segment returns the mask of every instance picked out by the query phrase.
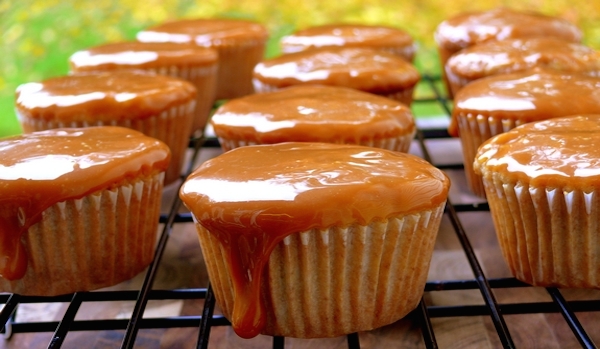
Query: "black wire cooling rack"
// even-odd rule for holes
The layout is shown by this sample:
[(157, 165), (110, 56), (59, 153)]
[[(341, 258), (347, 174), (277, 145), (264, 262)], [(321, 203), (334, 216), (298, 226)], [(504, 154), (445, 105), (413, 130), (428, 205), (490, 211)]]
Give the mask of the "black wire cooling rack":
[[(206, 288), (176, 289), (161, 290), (152, 288), (169, 238), (176, 224), (192, 222), (191, 215), (182, 208), (182, 203), (176, 198), (167, 214), (161, 215), (160, 222), (163, 229), (159, 236), (154, 258), (146, 273), (141, 287), (137, 290), (84, 292), (56, 297), (36, 297), (13, 294), (0, 294), (0, 304), (4, 305), (0, 313), (0, 323), (5, 344), (9, 343), (15, 336), (43, 332), (53, 333), (46, 347), (57, 348), (63, 346), (67, 334), (74, 331), (117, 331), (122, 337), (120, 348), (144, 347), (138, 342), (140, 330), (153, 329), (188, 328), (197, 329), (197, 336), (194, 340), (197, 348), (208, 348), (211, 340), (211, 329), (221, 326), (231, 326), (227, 319), (215, 312), (215, 299), (209, 284)], [(433, 319), (479, 316), (489, 319), (497, 336), (498, 347), (517, 348), (505, 317), (520, 314), (536, 314), (559, 313), (582, 348), (597, 348), (579, 318), (577, 314), (600, 311), (600, 298), (566, 301), (562, 291), (554, 288), (546, 288), (550, 301), (503, 303), (497, 302), (495, 290), (532, 287), (512, 278), (487, 278), (460, 216), (464, 212), (489, 211), (486, 202), (468, 203), (454, 203), (449, 200), (445, 212), (446, 218), (450, 221), (462, 248), (474, 277), (468, 279), (427, 281), (424, 295), (440, 292), (478, 290), (483, 301), (479, 304), (437, 305), (428, 305), (424, 297), (417, 308), (407, 316), (420, 330), (424, 348), (438, 348), (435, 326), (431, 324)], [(130, 318), (78, 320), (76, 316), (82, 305), (88, 302), (110, 302), (125, 301), (136, 302)], [(203, 306), (196, 315), (144, 318), (148, 302), (156, 300), (202, 300)], [(32, 303), (64, 303), (69, 305), (59, 321), (17, 321), (16, 313), (20, 305)], [(421, 85), (426, 91), (416, 98), (413, 104), (415, 110), (426, 104), (436, 103), (445, 117), (450, 115), (449, 101), (444, 98), (439, 78), (423, 75)], [(445, 127), (419, 127), (416, 143), (424, 158), (443, 170), (462, 170), (462, 162), (438, 164), (432, 160), (426, 143), (432, 140), (449, 138)], [(190, 146), (192, 155), (187, 173), (191, 171), (198, 156), (204, 149), (218, 147), (218, 142), (213, 138), (191, 139)], [(360, 334), (349, 334), (346, 341), (349, 349), (361, 348)], [(272, 337), (272, 348), (286, 348), (286, 338)]]

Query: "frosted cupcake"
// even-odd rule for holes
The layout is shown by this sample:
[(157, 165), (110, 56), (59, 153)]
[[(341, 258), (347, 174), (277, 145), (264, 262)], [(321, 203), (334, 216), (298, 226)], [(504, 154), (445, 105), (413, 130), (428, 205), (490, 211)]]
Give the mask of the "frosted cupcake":
[(27, 83), (19, 86), (16, 92), (16, 106), (17, 116), (25, 133), (56, 128), (100, 126), (110, 125), (128, 127), (160, 140), (168, 145), (173, 155), (172, 161), (165, 177), (165, 184), (170, 184), (180, 178), (185, 155), (188, 146), (195, 109), (196, 89), (191, 83), (177, 78), (134, 71), (110, 71), (57, 77), (38, 82)]
[(329, 24), (302, 29), (283, 37), (280, 41), (281, 52), (285, 54), (303, 51), (309, 49), (325, 47), (337, 47), (341, 46), (352, 47), (366, 47), (393, 53), (412, 63), (415, 55), (416, 46), (412, 37), (409, 33), (399, 28), (379, 25), (371, 25), (344, 23), (337, 24)]
[(484, 43), (472, 46), (457, 53), (448, 60), (445, 67), (446, 74), (451, 91), (454, 95), (466, 85), (478, 79), (488, 76), (518, 72), (536, 68), (554, 69), (564, 72), (586, 74), (592, 76), (600, 76), (600, 52), (585, 45), (566, 42), (559, 39), (547, 37), (539, 38), (515, 39)]
[(83, 73), (97, 71), (109, 71), (125, 69), (141, 70), (163, 75), (167, 75), (186, 80), (193, 84), (197, 88), (196, 111), (191, 130), (203, 130), (206, 124), (215, 101), (217, 66), (218, 68), (218, 54), (216, 50), (197, 46), (171, 43), (143, 43), (134, 41), (103, 44), (75, 52), (69, 59), (71, 73)]
[(229, 151), (204, 163), (191, 174), (181, 188), (180, 196), (195, 218), (201, 246), (218, 304), (238, 335), (248, 338), (261, 334), (305, 338), (330, 337), (377, 328), (398, 321), (416, 307), (422, 296), (435, 241), (447, 196), (449, 181), (443, 173), (422, 159), (408, 154), (370, 147), (322, 143), (288, 143), (270, 145), (246, 146)]
[(236, 19), (184, 19), (160, 24), (139, 32), (136, 37), (138, 41), (147, 42), (164, 42), (187, 43), (195, 44), (199, 46), (212, 48), (218, 51), (219, 58), (216, 99), (226, 99), (239, 97), (253, 93), (252, 78), (252, 70), (256, 64), (264, 58), (266, 42), (268, 38), (268, 32), (262, 24), (251, 21)]
[(559, 72), (552, 70), (536, 70), (525, 72), (494, 76), (478, 80), (466, 86), (455, 96), (449, 133), (461, 139), (465, 170), (470, 190), (479, 196), (486, 197), (481, 177), (474, 173), (472, 164), (479, 146), (487, 139), (525, 123), (574, 114), (600, 113), (600, 78)]
[(170, 151), (164, 143), (128, 128), (105, 126), (99, 127), (54, 129), (0, 139), (2, 154), (0, 158), (0, 225), (0, 291), (20, 294), (49, 296), (96, 289), (113, 285), (131, 278), (146, 268), (153, 259), (159, 216), (164, 173), (170, 161)]
[(308, 84), (318, 84), (353, 88), (364, 92), (368, 92), (397, 100), (409, 106), (412, 102), (414, 88), (420, 79), (420, 74), (412, 64), (394, 54), (367, 48), (343, 47), (330, 47), (288, 54), (262, 61), (254, 68), (253, 79), (256, 92), (267, 92), (295, 85)]
[(526, 124), (492, 138), (483, 144), (476, 156), (474, 170), (483, 177), (486, 191), (502, 252), (514, 276), (520, 280), (536, 286), (591, 288), (600, 288), (600, 270), (598, 266), (598, 215), (600, 211), (600, 149), (597, 144), (600, 134), (600, 115), (590, 115), (559, 118)]
[(271, 92), (263, 93), (230, 100), (217, 109), (212, 118), (211, 123), (222, 147), (226, 151), (245, 145), (270, 144), (293, 141), (298, 142), (317, 142), (358, 144), (405, 152), (409, 150), (416, 128), (413, 114), (408, 107), (397, 101), (348, 88), (322, 85), (298, 85)]

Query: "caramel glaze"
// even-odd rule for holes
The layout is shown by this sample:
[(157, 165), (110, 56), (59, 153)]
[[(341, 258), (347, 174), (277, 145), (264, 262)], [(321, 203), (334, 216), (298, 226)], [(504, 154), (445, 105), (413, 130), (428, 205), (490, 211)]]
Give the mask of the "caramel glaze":
[(254, 337), (261, 332), (266, 320), (260, 294), (261, 277), (265, 266), (274, 247), (288, 235), (315, 228), (344, 227), (356, 222), (363, 225), (397, 215), (426, 210), (445, 202), (450, 182), (444, 173), (423, 160), (408, 154), (361, 146), (318, 143), (289, 143), (272, 145), (248, 146), (234, 149), (204, 163), (187, 178), (180, 191), (180, 197), (198, 222), (220, 240), (228, 256), (235, 297), (231, 322), (237, 334), (246, 338)]
[(457, 116), (466, 114), (481, 115), (498, 118), (518, 120), (524, 123), (575, 114), (591, 114), (600, 113), (600, 78), (583, 75), (544, 69), (535, 69), (527, 71), (510, 74), (495, 75), (477, 80), (463, 87), (455, 96), (451, 122), (449, 128), (449, 133), (455, 137), (459, 136)]
[(451, 51), (458, 51), (472, 45), (492, 40), (500, 40), (531, 37), (555, 37), (572, 42), (581, 42), (583, 36), (581, 30), (572, 23), (566, 20), (536, 12), (517, 11), (507, 8), (497, 8), (489, 11), (471, 12), (462, 13), (439, 24), (434, 34), (435, 41), (441, 46)]
[(480, 147), (474, 163), (474, 171), (480, 175), (491, 172), (503, 174), (507, 182), (517, 182), (528, 183), (532, 186), (549, 188), (578, 189), (585, 191), (597, 187), (600, 182), (600, 148), (597, 143), (600, 138), (600, 114), (593, 115), (581, 115), (557, 118), (525, 124), (490, 139)]
[(414, 132), (415, 126), (413, 115), (408, 107), (399, 102), (372, 94), (348, 88), (318, 85), (298, 85), (272, 92), (257, 94), (230, 100), (216, 110), (211, 120), (216, 135), (229, 139), (240, 139), (265, 144), (289, 141), (312, 142), (359, 143), (363, 139), (396, 137)]
[(341, 47), (327, 47), (283, 55), (260, 62), (254, 69), (253, 77), (266, 84), (280, 88), (293, 85), (310, 83), (348, 87), (372, 93), (381, 93), (414, 86), (420, 80), (420, 74), (414, 66), (396, 55), (367, 48)]
[(211, 66), (217, 63), (218, 55), (216, 50), (195, 45), (191, 45), (171, 43), (147, 43), (134, 41), (132, 42), (119, 42), (100, 45), (76, 52), (69, 57), (69, 64), (72, 72), (81, 72), (97, 70), (104, 70), (128, 68), (150, 69), (159, 67), (172, 66)]
[(536, 67), (544, 67), (569, 72), (580, 72), (595, 75), (600, 74), (600, 52), (582, 44), (566, 42), (560, 39), (549, 37), (537, 37), (524, 39), (509, 39), (501, 41), (492, 41), (469, 47), (451, 56), (446, 65), (448, 71), (467, 79), (475, 79), (496, 74), (517, 72)]
[(285, 36), (279, 41), (283, 52), (288, 53), (296, 52), (314, 48), (333, 46), (383, 47), (410, 47), (414, 45), (413, 39), (406, 31), (393, 27), (357, 24), (348, 24), (340, 23), (311, 27), (298, 31), (290, 35)]
[(149, 175), (165, 171), (169, 163), (171, 155), (169, 148), (162, 142), (127, 128), (106, 126), (100, 127), (55, 129), (0, 139), (0, 193), (0, 276), (6, 279), (13, 280), (20, 279), (25, 273), (27, 266), (27, 257), (25, 249), (21, 242), (21, 235), (42, 218), (42, 212), (56, 203), (72, 199), (78, 199), (100, 190), (108, 189), (141, 175)]
[(20, 85), (16, 92), (16, 106), (19, 111), (31, 118), (62, 121), (86, 121), (90, 122), (135, 119), (141, 119), (154, 116), (170, 108), (180, 105), (196, 98), (196, 88), (189, 82), (176, 78), (148, 73), (133, 71), (108, 71), (55, 77), (41, 82), (33, 82)]
[(225, 46), (233, 42), (238, 42), (241, 40), (265, 40), (268, 36), (268, 32), (263, 25), (251, 21), (236, 19), (189, 19), (169, 22), (158, 25), (139, 32), (136, 37), (138, 41), (145, 42), (163, 42), (186, 43), (195, 43), (196, 45), (209, 47), (214, 46)]

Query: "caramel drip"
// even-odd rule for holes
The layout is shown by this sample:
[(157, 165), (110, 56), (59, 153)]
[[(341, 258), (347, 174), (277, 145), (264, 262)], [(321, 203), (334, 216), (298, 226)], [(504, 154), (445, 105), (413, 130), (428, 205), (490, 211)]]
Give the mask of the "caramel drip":
[(600, 113), (600, 78), (549, 70), (539, 70), (493, 76), (474, 81), (461, 89), (454, 98), (454, 105), (449, 133), (454, 136), (458, 136), (457, 116), (470, 114), (506, 119), (518, 120), (524, 123), (568, 115)]
[(168, 76), (132, 71), (108, 71), (64, 76), (52, 78), (41, 82), (32, 82), (23, 84), (18, 87), (16, 93), (16, 106), (20, 112), (31, 118), (48, 119), (65, 122), (76, 121), (87, 121), (91, 124), (95, 124), (99, 121), (109, 122), (116, 120), (141, 119), (154, 116), (170, 108), (184, 104), (196, 98), (196, 88), (189, 82)]
[(218, 239), (227, 253), (235, 295), (235, 302), (231, 321), (236, 333), (245, 338), (256, 336), (263, 328), (266, 317), (260, 295), (261, 275), (273, 248), (288, 235), (315, 228), (344, 227), (356, 222), (365, 225), (372, 221), (428, 209), (446, 200), (449, 182), (443, 173), (423, 160), (412, 155), (367, 147), (318, 143), (281, 143), (276, 145), (248, 146), (232, 150), (206, 162), (191, 174), (181, 188), (180, 197), (199, 223)]
[(319, 142), (353, 140), (357, 143), (362, 139), (368, 139), (372, 137), (395, 137), (413, 132), (415, 128), (414, 118), (409, 108), (399, 102), (372, 94), (352, 89), (340, 87), (312, 85), (299, 85), (272, 92), (252, 95), (228, 101), (216, 111), (211, 120), (216, 134), (221, 137), (255, 141), (261, 143), (277, 143), (287, 141), (315, 141)]
[(101, 127), (58, 129), (21, 135), (0, 140), (0, 193), (0, 275), (9, 280), (20, 279), (27, 269), (27, 254), (21, 242), (22, 234), (41, 219), (43, 211), (54, 204), (67, 200), (81, 198), (99, 190), (106, 189), (140, 175), (146, 175), (165, 171), (170, 160), (170, 151), (164, 143), (127, 128), (105, 126)]
[(215, 50), (194, 45), (170, 43), (147, 43), (135, 42), (124, 42), (110, 43), (96, 46), (76, 52), (69, 58), (70, 69), (75, 73), (87, 71), (129, 68), (148, 69), (173, 66), (178, 67), (201, 66), (210, 66), (217, 62), (218, 54)]
[(600, 147), (596, 144), (600, 136), (600, 114), (595, 115), (577, 116), (557, 118), (526, 124), (494, 137), (483, 144), (478, 151), (474, 166), (477, 173), (481, 174), (488, 171), (503, 172), (509, 182), (524, 181), (535, 187), (562, 188), (576, 187), (584, 189), (596, 186), (600, 177)]
[(382, 92), (414, 86), (420, 78), (420, 74), (414, 66), (405, 60), (393, 54), (366, 48), (342, 47), (328, 47), (287, 54), (260, 62), (254, 69), (253, 77), (264, 83), (281, 88), (293, 85), (309, 83), (342, 86), (370, 92)]
[(564, 19), (535, 12), (516, 11), (508, 8), (499, 8), (488, 11), (462, 13), (441, 23), (436, 29), (434, 36), (438, 44), (451, 51), (457, 51), (471, 45), (492, 40), (503, 40), (515, 38), (536, 37), (555, 37), (572, 42), (581, 42), (583, 34), (578, 27)]

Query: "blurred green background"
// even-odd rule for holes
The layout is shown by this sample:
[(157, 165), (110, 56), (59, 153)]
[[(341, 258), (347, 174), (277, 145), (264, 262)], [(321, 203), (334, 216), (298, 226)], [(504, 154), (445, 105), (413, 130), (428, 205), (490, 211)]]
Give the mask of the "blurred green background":
[(408, 1), (386, 0), (358, 0), (336, 1), (310, 0), (131, 0), (106, 0), (84, 1), (66, 0), (22, 1), (0, 0), (0, 115), (0, 137), (21, 132), (14, 113), (14, 92), (19, 84), (66, 74), (68, 70), (67, 58), (74, 52), (98, 44), (123, 40), (133, 40), (137, 31), (167, 20), (200, 17), (233, 17), (257, 20), (266, 26), (271, 34), (266, 56), (278, 55), (278, 39), (298, 28), (339, 21), (390, 25), (404, 29), (413, 35), (420, 47), (415, 65), (424, 73), (439, 74), (439, 68), (433, 40), (433, 32), (438, 24), (446, 18), (463, 11), (484, 10), (499, 6), (505, 6), (520, 9), (534, 10), (568, 19), (581, 27), (584, 32), (584, 42), (595, 48), (600, 48), (600, 1), (576, 0), (504, 0), (483, 0), (479, 1), (463, 0), (416, 0)]

